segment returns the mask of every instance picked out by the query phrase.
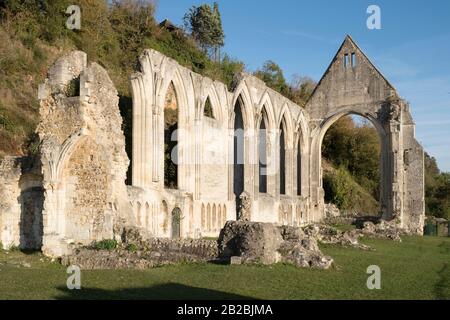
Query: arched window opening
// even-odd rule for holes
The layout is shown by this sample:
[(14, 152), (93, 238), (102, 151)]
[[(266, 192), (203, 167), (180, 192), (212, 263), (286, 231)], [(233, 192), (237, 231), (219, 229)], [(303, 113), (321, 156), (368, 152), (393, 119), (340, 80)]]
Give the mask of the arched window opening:
[(206, 205), (202, 204), (201, 211), (201, 224), (202, 230), (204, 230), (206, 226), (205, 217), (205, 206)]
[(219, 231), (222, 227), (222, 220), (223, 222), (222, 213), (221, 206), (219, 203), (218, 208), (218, 216), (217, 221)]
[(176, 239), (180, 238), (181, 234), (181, 226), (182, 214), (181, 210), (177, 207), (173, 209), (171, 216), (172, 225), (171, 226), (171, 237), (172, 239)]
[(217, 220), (216, 211), (216, 207), (214, 203), (212, 211), (212, 221), (211, 226), (212, 224), (212, 230), (216, 230), (217, 223), (216, 218)]
[(279, 184), (280, 194), (282, 195), (286, 194), (286, 174), (285, 169), (286, 155), (285, 145), (286, 147), (285, 138), (284, 121), (283, 121), (280, 127), (279, 144)]
[(260, 123), (259, 134), (259, 193), (267, 193), (267, 147), (266, 118), (264, 112)]
[(166, 94), (164, 109), (164, 187), (171, 189), (178, 189), (178, 169), (177, 134), (179, 111), (178, 102), (174, 85), (171, 81)]
[(211, 231), (211, 208), (209, 203), (207, 206), (207, 231)]
[(235, 115), (234, 124), (234, 143), (233, 154), (234, 158), (233, 183), (233, 191), (237, 199), (240, 196), (244, 190), (244, 126), (242, 112), (242, 107), (241, 98), (239, 98), (236, 103), (234, 110)]
[(164, 201), (162, 201), (162, 207), (161, 205), (163, 219), (162, 228), (164, 232), (166, 232), (168, 228), (169, 214), (168, 210), (168, 206), (166, 202)]
[(296, 176), (297, 182), (297, 195), (302, 195), (302, 158), (301, 140), (299, 137), (298, 141), (297, 150), (297, 178)]
[(223, 208), (223, 219), (222, 226), (224, 226), (226, 224), (227, 220), (227, 212), (226, 205), (224, 205)]
[(209, 97), (207, 97), (204, 108), (204, 112), (203, 113), (206, 117), (215, 119), (213, 110), (211, 102)]

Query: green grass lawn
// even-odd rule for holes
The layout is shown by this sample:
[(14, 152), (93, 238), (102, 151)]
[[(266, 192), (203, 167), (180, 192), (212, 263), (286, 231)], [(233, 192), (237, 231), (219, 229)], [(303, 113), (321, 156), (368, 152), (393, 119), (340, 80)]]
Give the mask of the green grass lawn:
[[(335, 259), (336, 267), (329, 270), (319, 270), (303, 269), (281, 264), (270, 266), (232, 266), (212, 264), (187, 264), (157, 268), (143, 271), (129, 270), (108, 270), (82, 271), (81, 290), (66, 290), (66, 269), (55, 262), (51, 262), (38, 253), (28, 255), (20, 252), (0, 253), (0, 299), (169, 299), (338, 299), (450, 299), (450, 238), (426, 237), (404, 237), (402, 244), (384, 240), (367, 240), (363, 242), (374, 247), (376, 251), (365, 251), (334, 246), (321, 246), (322, 250)], [(369, 265), (378, 265), (381, 269), (381, 290), (369, 290), (366, 286), (367, 277), (366, 270)], [(25, 267), (23, 263), (28, 263), (32, 266)]]

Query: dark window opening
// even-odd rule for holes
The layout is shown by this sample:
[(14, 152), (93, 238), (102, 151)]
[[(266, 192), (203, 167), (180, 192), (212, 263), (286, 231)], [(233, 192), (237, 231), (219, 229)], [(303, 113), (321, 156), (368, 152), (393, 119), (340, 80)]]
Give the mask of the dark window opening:
[(235, 113), (234, 126), (234, 139), (233, 154), (234, 160), (233, 169), (233, 191), (237, 199), (240, 196), (244, 190), (244, 126), (242, 114), (242, 105), (239, 99), (235, 106), (234, 113)]
[(349, 64), (349, 56), (350, 55), (346, 54), (345, 53), (343, 62), (344, 68), (348, 68), (347, 67)]
[(280, 180), (279, 178), (280, 186), (280, 194), (284, 195), (285, 193), (286, 195), (286, 184), (285, 163), (285, 136), (283, 123), (280, 128), (280, 132), (279, 151), (279, 166), (280, 164), (279, 172)]
[(302, 181), (302, 173), (301, 150), (301, 143), (300, 138), (298, 142), (297, 159), (297, 195), (301, 195), (302, 194), (301, 190), (302, 186), (301, 179)]
[(175, 90), (173, 83), (170, 83), (166, 96), (164, 108), (164, 187), (171, 189), (178, 189), (178, 162), (177, 141), (178, 113), (178, 103)]
[(206, 100), (204, 108), (204, 116), (215, 119), (214, 115), (212, 105), (210, 100), (209, 97)]
[(267, 140), (265, 120), (264, 114), (260, 123), (259, 138), (259, 193), (267, 193), (267, 153), (266, 146)]
[(357, 54), (353, 53), (351, 55), (351, 64), (353, 68), (356, 67), (357, 64), (356, 55)]

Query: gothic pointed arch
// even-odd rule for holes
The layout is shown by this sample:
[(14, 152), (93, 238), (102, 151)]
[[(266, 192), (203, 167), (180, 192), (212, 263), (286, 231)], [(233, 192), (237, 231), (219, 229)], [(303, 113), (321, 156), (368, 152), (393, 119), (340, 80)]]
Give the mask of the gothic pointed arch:
[(258, 165), (259, 187), (259, 193), (267, 193), (267, 178), (268, 170), (267, 166), (268, 162), (267, 148), (268, 136), (267, 134), (268, 130), (268, 118), (266, 108), (263, 106), (259, 123), (258, 136)]
[(287, 127), (285, 118), (282, 118), (279, 129), (279, 141), (278, 145), (279, 157), (278, 156), (279, 162), (279, 194), (281, 195), (285, 195), (286, 193), (286, 144), (287, 146), (286, 139), (286, 127)]
[(179, 106), (176, 89), (171, 81), (167, 89), (163, 110), (164, 126), (164, 187), (171, 189), (178, 189), (178, 146), (177, 148), (178, 139), (177, 135), (179, 119)]

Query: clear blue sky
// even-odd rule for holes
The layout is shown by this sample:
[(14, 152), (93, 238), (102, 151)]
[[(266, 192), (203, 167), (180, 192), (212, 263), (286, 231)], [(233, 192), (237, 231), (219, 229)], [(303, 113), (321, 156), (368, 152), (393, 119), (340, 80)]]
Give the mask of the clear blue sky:
[[(435, 157), (441, 170), (450, 171), (450, 1), (446, 0), (411, 1), (407, 0), (376, 0), (372, 1), (358, 0), (332, 1), (318, 0), (310, 1), (288, 0), (271, 1), (267, 0), (218, 0), (226, 38), (225, 52), (245, 63), (249, 71), (257, 69), (267, 60), (274, 60), (282, 67), (288, 80), (295, 74), (306, 75), (318, 81), (333, 57), (346, 34), (350, 34), (374, 63), (396, 88), (400, 95), (409, 102), (416, 124), (416, 136), (429, 154)], [(158, 0), (156, 17), (160, 21), (166, 18), (177, 24), (182, 24), (182, 18), (190, 6), (214, 1), (174, 0)], [(366, 21), (369, 16), (366, 12), (367, 7), (372, 4), (378, 5), (381, 9), (382, 30), (369, 30), (366, 26)]]

